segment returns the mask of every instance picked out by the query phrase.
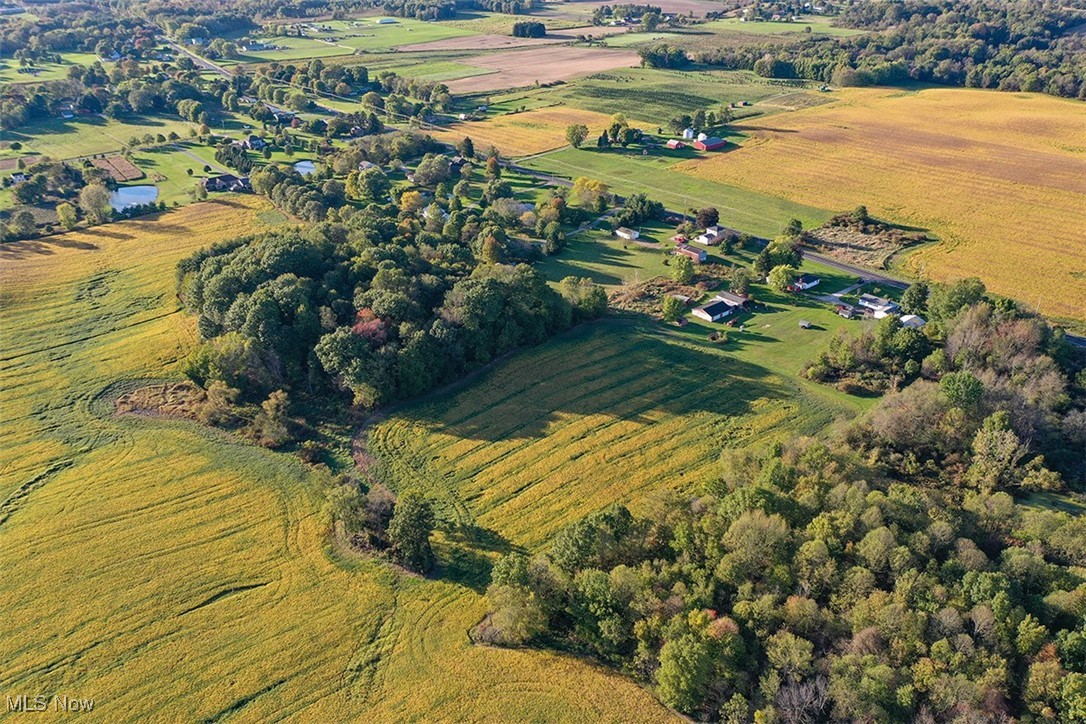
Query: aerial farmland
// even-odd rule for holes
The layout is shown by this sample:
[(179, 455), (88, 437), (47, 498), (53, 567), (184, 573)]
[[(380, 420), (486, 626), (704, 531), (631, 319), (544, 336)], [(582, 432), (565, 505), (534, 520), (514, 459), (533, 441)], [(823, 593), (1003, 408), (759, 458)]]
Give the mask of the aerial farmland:
[(0, 684), (8, 716), (77, 714), (106, 721), (803, 722), (1073, 722), (1086, 718), (1086, 181), (1086, 4), (967, 0), (942, 8), (914, 0), (835, 4), (661, 0), (650, 3), (459, 0), (109, 4), (0, 6), (0, 437), (0, 617)]

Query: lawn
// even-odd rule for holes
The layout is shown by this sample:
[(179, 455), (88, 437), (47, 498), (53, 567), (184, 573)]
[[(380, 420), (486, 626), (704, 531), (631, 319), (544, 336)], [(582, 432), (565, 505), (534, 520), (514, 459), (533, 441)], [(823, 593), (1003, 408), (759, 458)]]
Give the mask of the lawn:
[(22, 153), (43, 155), (61, 159), (105, 153), (119, 150), (132, 136), (142, 136), (147, 133), (168, 135), (172, 131), (186, 139), (193, 124), (175, 118), (139, 117), (119, 121), (97, 116), (81, 116), (69, 120), (55, 119), (39, 122), (21, 128), (17, 131), (0, 131), (0, 141), (21, 141), (23, 145)]
[[(660, 148), (645, 157), (634, 151), (623, 152), (616, 150), (603, 152), (592, 149), (566, 149), (533, 158), (523, 163), (525, 167), (572, 179), (585, 176), (604, 181), (618, 194), (644, 193), (674, 211), (683, 212), (688, 209), (714, 206), (720, 211), (721, 224), (763, 237), (776, 237), (791, 218), (799, 218), (807, 229), (820, 224), (832, 217), (831, 212), (733, 185), (712, 182), (672, 170), (678, 157)], [(733, 154), (717, 154), (723, 160)]]
[(781, 196), (798, 203), (840, 211), (864, 204), (878, 218), (928, 231), (940, 240), (905, 255), (903, 270), (938, 281), (979, 276), (992, 291), (1024, 301), (1042, 312), (1062, 318), (1086, 321), (1086, 287), (1081, 282), (1086, 256), (1080, 220), (1086, 216), (1086, 136), (1080, 103), (1044, 95), (941, 88), (919, 90), (847, 89), (829, 94), (831, 103), (773, 117), (772, 122), (740, 124), (752, 137), (738, 151), (674, 166), (685, 175)]
[[(6, 60), (0, 61), (0, 83), (23, 84), (67, 79), (70, 67), (78, 66), (89, 66), (99, 59), (92, 53), (80, 53), (70, 52), (61, 54), (61, 62), (36, 64), (32, 67), (37, 69), (37, 73), (19, 73), (20, 64), (13, 60)], [(112, 63), (102, 63), (107, 70), (111, 67)]]
[[(406, 18), (367, 18), (355, 21), (331, 21), (323, 24), (332, 28), (339, 43), (350, 48), (367, 52), (388, 50), (400, 45), (430, 42), (449, 38), (476, 35), (474, 31), (437, 23)], [(387, 24), (377, 24), (380, 19), (395, 21)]]
[(698, 27), (712, 30), (760, 35), (784, 35), (798, 33), (810, 33), (814, 35), (822, 35), (838, 37), (844, 37), (862, 34), (866, 31), (847, 28), (841, 28), (831, 25), (829, 18), (809, 16), (800, 21), (789, 22), (771, 21), (752, 21), (744, 22), (737, 18), (727, 18), (708, 22)]
[(585, 661), (542, 651), (508, 650), (472, 646), (466, 633), (486, 612), (480, 586), (490, 552), (468, 547), (456, 532), (434, 536), (442, 568), (428, 579), (404, 574), (387, 565), (338, 552), (331, 543), (320, 491), (325, 474), (285, 454), (268, 452), (187, 422), (113, 416), (110, 401), (113, 391), (141, 379), (177, 378), (177, 362), (197, 343), (196, 321), (179, 311), (173, 288), (177, 260), (206, 245), (269, 228), (261, 220), (284, 218), (254, 197), (236, 197), (85, 231), (0, 248), (0, 438), (0, 542), (5, 564), (20, 575), (0, 577), (0, 615), (6, 626), (0, 645), (6, 685), (17, 691), (63, 692), (95, 699), (95, 714), (111, 721), (252, 719), (334, 720), (342, 718), (346, 701), (357, 716), (371, 721), (492, 720), (662, 721), (669, 717), (652, 696), (629, 680)]

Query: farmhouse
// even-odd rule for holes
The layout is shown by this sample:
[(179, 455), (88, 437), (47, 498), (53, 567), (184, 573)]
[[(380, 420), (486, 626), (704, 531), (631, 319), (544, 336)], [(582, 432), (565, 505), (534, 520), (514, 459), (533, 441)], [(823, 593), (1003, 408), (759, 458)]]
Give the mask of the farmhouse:
[(716, 322), (726, 317), (731, 314), (734, 308), (723, 301), (713, 301), (708, 304), (694, 309), (692, 312), (693, 315), (710, 322)]
[(250, 134), (243, 144), (245, 148), (257, 151), (261, 150), (267, 146), (267, 142), (258, 136)]
[(819, 277), (813, 275), (805, 274), (794, 280), (792, 284), (788, 287), (790, 291), (798, 292), (810, 289), (818, 285), (821, 281)]
[(371, 169), (380, 168), (377, 164), (364, 160), (358, 163), (358, 171), (363, 172)]
[(615, 230), (615, 235), (621, 238), (629, 240), (635, 240), (640, 236), (639, 231), (625, 227), (620, 227)]
[(672, 139), (667, 141), (666, 145), (668, 149), (675, 150), (680, 149), (685, 147), (685, 144), (681, 141), (676, 139)]
[(880, 319), (890, 315), (895, 314), (899, 311), (899, 307), (895, 302), (866, 293), (861, 295), (858, 300), (858, 304), (870, 312), (876, 319)]
[(710, 137), (703, 140), (698, 140), (693, 144), (696, 149), (703, 151), (714, 151), (722, 149), (727, 145), (727, 141), (714, 137)]
[(210, 192), (226, 191), (239, 192), (249, 192), (252, 188), (248, 177), (240, 177), (230, 174), (224, 174), (217, 176), (208, 177), (201, 182), (204, 189)]
[(675, 248), (675, 253), (686, 256), (691, 259), (696, 263), (702, 263), (707, 259), (707, 254), (705, 250), (695, 248), (686, 244), (680, 244)]
[(705, 229), (703, 233), (698, 236), (694, 239), (695, 242), (709, 246), (714, 246), (720, 244), (724, 237), (725, 231), (722, 227), (714, 225)]

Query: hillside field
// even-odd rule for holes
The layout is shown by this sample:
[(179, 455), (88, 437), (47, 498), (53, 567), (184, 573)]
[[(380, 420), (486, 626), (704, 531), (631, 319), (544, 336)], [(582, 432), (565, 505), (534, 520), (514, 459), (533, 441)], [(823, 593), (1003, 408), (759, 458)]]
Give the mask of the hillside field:
[[(717, 461), (723, 448), (766, 444), (775, 440), (816, 433), (849, 406), (802, 390), (797, 379), (740, 355), (726, 353), (705, 344), (701, 328), (689, 335), (674, 335), (658, 324), (611, 320), (581, 327), (539, 348), (515, 357), (464, 390), (411, 406), (382, 422), (370, 432), (369, 445), (391, 486), (418, 485), (431, 493), (447, 516), (466, 526), (482, 528), (492, 537), (518, 547), (538, 550), (558, 529), (616, 501), (630, 503), (636, 508), (666, 489), (690, 492), (718, 472)], [(764, 353), (768, 347), (751, 340)]]
[(740, 186), (826, 209), (844, 210), (864, 203), (878, 218), (931, 230), (941, 241), (910, 254), (904, 262), (908, 272), (941, 281), (978, 275), (992, 291), (1021, 300), (1052, 316), (1086, 320), (1086, 238), (1083, 221), (1086, 216), (1086, 133), (1081, 104), (1038, 94), (1017, 94), (959, 89), (929, 89), (915, 92), (881, 89), (835, 91), (832, 103), (741, 125), (739, 129), (753, 135), (736, 151), (707, 159), (690, 160), (672, 168), (693, 177)]
[(208, 720), (262, 721), (276, 717), (341, 721), (346, 714), (370, 721), (400, 721), (426, 718), (613, 721), (662, 721), (670, 715), (645, 691), (627, 679), (581, 660), (539, 651), (502, 650), (472, 646), (466, 633), (486, 612), (481, 588), (486, 559), (447, 534), (434, 537), (443, 568), (433, 579), (409, 576), (369, 559), (337, 553), (329, 540), (318, 472), (286, 454), (271, 453), (191, 423), (112, 416), (111, 395), (139, 380), (176, 377), (176, 362), (196, 343), (195, 321), (180, 311), (173, 291), (176, 261), (204, 245), (260, 230), (283, 217), (252, 197), (236, 197), (47, 239), (7, 244), (0, 249), (0, 437), (0, 548), (11, 575), (0, 577), (0, 610), (4, 610), (5, 634), (0, 640), (0, 687), (6, 691), (55, 692), (96, 700), (94, 714), (109, 721)]

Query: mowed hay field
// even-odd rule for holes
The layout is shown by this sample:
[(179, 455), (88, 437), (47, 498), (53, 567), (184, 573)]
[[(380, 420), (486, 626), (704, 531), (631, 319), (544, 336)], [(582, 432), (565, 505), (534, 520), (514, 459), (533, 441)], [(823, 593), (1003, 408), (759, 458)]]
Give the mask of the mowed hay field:
[[(539, 153), (568, 145), (565, 134), (569, 125), (584, 124), (590, 129), (590, 141), (612, 122), (610, 116), (601, 113), (560, 106), (494, 116), (483, 121), (460, 121), (431, 134), (440, 140), (454, 143), (466, 136), (471, 137), (476, 147), (481, 150), (494, 146), (506, 156), (518, 157)], [(631, 120), (631, 125), (639, 125)]]
[(408, 576), (375, 561), (335, 553), (318, 491), (322, 475), (290, 456), (262, 450), (191, 423), (113, 416), (108, 394), (128, 381), (176, 376), (176, 363), (197, 341), (193, 320), (180, 312), (173, 292), (176, 261), (204, 245), (260, 230), (280, 216), (250, 196), (192, 205), (178, 211), (32, 242), (0, 245), (0, 531), (0, 621), (0, 691), (65, 695), (95, 700), (93, 718), (112, 722), (300, 719), (330, 721), (478, 720), (662, 721), (669, 716), (650, 695), (626, 679), (576, 659), (535, 651), (509, 651), (472, 646), (466, 633), (485, 613), (479, 571), (486, 572), (484, 553), (456, 565), (466, 554), (458, 541), (436, 537), (444, 568), (435, 579)]
[(911, 254), (905, 262), (909, 272), (943, 280), (974, 276), (982, 278), (992, 291), (1019, 299), (1050, 315), (1086, 320), (1086, 125), (1082, 103), (1036, 94), (1017, 94), (961, 89), (935, 89), (912, 92), (855, 89), (833, 93), (833, 103), (749, 123), (744, 130), (755, 136), (735, 152), (676, 165), (676, 170), (707, 179), (743, 186), (819, 207), (844, 210), (864, 203), (872, 213), (890, 221), (928, 229), (942, 241)]
[(806, 394), (793, 379), (732, 355), (673, 336), (656, 325), (610, 320), (580, 327), (547, 344), (515, 357), (466, 389), (406, 409), (375, 426), (369, 433), (369, 447), (392, 486), (421, 485), (440, 501), (444, 514), (468, 526), (481, 527), (508, 544), (539, 550), (562, 527), (612, 503), (623, 502), (638, 506), (665, 490), (696, 490), (701, 483), (719, 474), (718, 459), (723, 448), (762, 444), (799, 434), (815, 434), (842, 411), (836, 402)]

